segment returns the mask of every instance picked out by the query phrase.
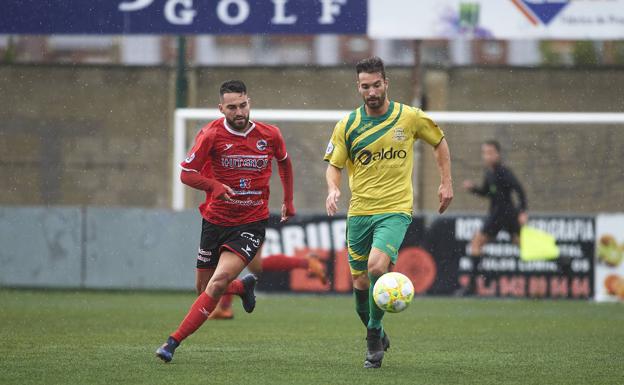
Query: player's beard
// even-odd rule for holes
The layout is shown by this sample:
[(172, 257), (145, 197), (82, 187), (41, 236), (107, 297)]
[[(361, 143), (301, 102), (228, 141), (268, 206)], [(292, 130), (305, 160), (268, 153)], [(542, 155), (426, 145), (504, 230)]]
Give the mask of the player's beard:
[(367, 97), (364, 99), (365, 103), (369, 109), (373, 110), (377, 110), (383, 107), (384, 104), (386, 99), (386, 91), (379, 96), (377, 97)]
[(235, 116), (233, 120), (227, 119), (227, 122), (229, 126), (238, 131), (241, 131), (246, 129), (249, 123), (249, 115), (245, 116), (244, 115)]

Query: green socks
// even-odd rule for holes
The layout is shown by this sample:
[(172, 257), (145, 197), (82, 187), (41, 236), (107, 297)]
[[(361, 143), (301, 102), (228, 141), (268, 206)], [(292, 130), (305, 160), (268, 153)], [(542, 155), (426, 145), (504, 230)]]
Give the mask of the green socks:
[(370, 311), (369, 316), (370, 318), (367, 327), (370, 329), (378, 329), (382, 328), (382, 319), (384, 315), (384, 311), (379, 308), (375, 303), (373, 297), (373, 288), (379, 277), (369, 274), (370, 283), (369, 292), (369, 307)]
[(356, 311), (362, 322), (367, 328), (376, 329), (382, 328), (382, 338), (384, 334), (381, 322), (385, 312), (379, 308), (374, 302), (373, 295), (373, 288), (375, 283), (379, 277), (374, 277), (369, 274), (370, 284), (369, 289), (365, 290), (353, 289), (354, 293)]
[(365, 327), (368, 325), (370, 317), (369, 316), (369, 290), (361, 290), (354, 288), (355, 305), (356, 311), (363, 323)]

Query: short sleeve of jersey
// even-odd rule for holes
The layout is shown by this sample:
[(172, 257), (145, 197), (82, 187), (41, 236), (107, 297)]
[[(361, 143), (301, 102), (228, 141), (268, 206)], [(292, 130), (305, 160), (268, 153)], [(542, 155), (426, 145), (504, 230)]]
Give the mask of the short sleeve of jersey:
[(274, 152), (275, 150), (274, 156), (277, 161), (282, 161), (286, 159), (288, 155), (286, 149), (286, 145), (282, 135), (279, 129), (275, 126), (274, 137)]
[(196, 136), (194, 145), (188, 153), (186, 158), (180, 165), (183, 170), (201, 172), (207, 162), (209, 162), (212, 143), (211, 135), (209, 133), (207, 129), (202, 129)]
[(415, 132), (415, 139), (421, 139), (431, 145), (435, 147), (441, 142), (445, 135), (441, 128), (425, 113), (422, 110), (415, 108), (415, 120), (414, 122), (416, 131)]
[(342, 169), (345, 165), (348, 158), (348, 153), (345, 141), (345, 127), (346, 123), (344, 119), (336, 124), (331, 138), (329, 142), (325, 153), (324, 160), (336, 167)]

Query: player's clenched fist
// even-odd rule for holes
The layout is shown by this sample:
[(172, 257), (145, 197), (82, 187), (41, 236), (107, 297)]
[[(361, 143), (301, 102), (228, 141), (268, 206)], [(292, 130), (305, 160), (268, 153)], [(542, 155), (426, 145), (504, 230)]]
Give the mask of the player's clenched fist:
[(337, 207), (337, 203), (341, 194), (339, 190), (338, 189), (334, 189), (330, 191), (326, 200), (326, 206), (327, 214), (330, 216), (334, 216), (336, 213), (338, 209)]
[(438, 195), (440, 204), (438, 212), (441, 214), (444, 213), (449, 206), (453, 198), (453, 188), (451, 182), (445, 182), (447, 183), (442, 183), (439, 187), (438, 191)]
[(281, 222), (287, 222), (290, 218), (294, 216), (296, 212), (293, 202), (286, 202), (282, 204), (281, 213)]
[(225, 201), (232, 201), (232, 196), (236, 194), (235, 193), (233, 189), (228, 186), (224, 184), (222, 184), (222, 189), (221, 189), (216, 193), (220, 195), (217, 195), (213, 193), (213, 195), (216, 195), (218, 200), (219, 199)]

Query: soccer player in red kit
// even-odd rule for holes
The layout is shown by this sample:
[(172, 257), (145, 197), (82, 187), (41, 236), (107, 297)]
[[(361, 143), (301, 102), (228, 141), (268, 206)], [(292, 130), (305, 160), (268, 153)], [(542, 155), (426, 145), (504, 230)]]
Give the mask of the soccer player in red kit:
[(164, 362), (171, 362), (175, 350), (182, 341), (198, 329), (214, 310), (223, 294), (234, 294), (240, 296), (246, 312), (251, 313), (256, 305), (254, 290), (257, 279), (252, 273), (240, 279), (235, 279), (254, 258), (264, 241), (268, 217), (269, 184), (272, 168), (272, 160), (276, 158), (284, 191), (281, 218), (283, 222), (295, 214), (293, 202), (293, 170), (281, 133), (277, 127), (249, 120), (250, 104), (245, 84), (234, 79), (221, 84), (219, 108), (224, 117), (207, 124), (196, 136), (195, 143), (188, 156), (182, 163), (181, 181), (187, 185), (206, 192), (206, 201), (199, 207), (203, 218), (201, 238), (197, 266), (203, 277), (210, 276), (204, 291), (197, 298), (179, 327), (155, 353)]

